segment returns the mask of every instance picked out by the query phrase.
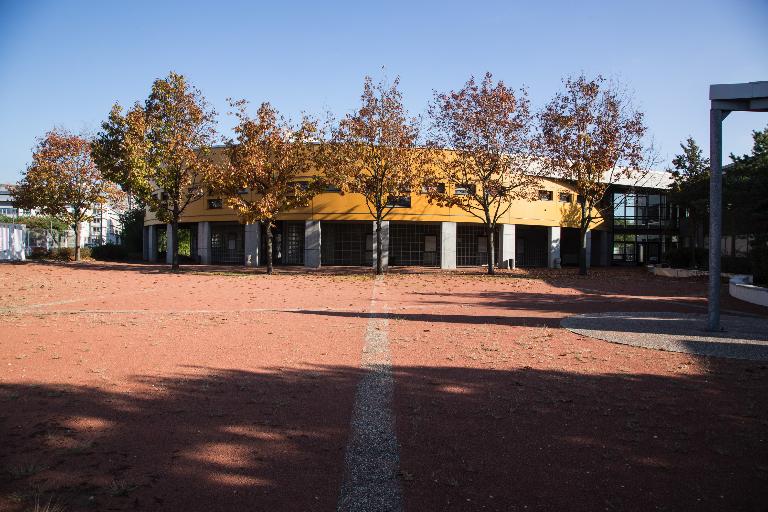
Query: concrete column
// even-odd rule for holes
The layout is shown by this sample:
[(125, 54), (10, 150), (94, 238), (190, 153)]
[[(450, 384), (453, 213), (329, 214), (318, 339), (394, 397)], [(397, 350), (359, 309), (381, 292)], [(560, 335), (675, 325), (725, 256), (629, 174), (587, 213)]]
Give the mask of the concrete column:
[(559, 227), (548, 227), (548, 268), (561, 268), (561, 259), (560, 242), (561, 228)]
[(167, 239), (166, 250), (166, 263), (171, 265), (172, 261), (172, 252), (173, 243), (172, 224), (168, 223), (166, 226)]
[(592, 231), (587, 229), (586, 236), (586, 264), (588, 268), (592, 266), (592, 248), (591, 250), (592, 242)]
[(321, 228), (320, 221), (310, 220), (305, 220), (304, 253), (304, 266), (310, 268), (319, 268), (321, 265)]
[(709, 204), (710, 208), (709, 219), (709, 272), (708, 277), (709, 281), (708, 298), (708, 331), (720, 331), (720, 304), (721, 260), (722, 212), (722, 121), (731, 112), (712, 108), (710, 112), (710, 191)]
[(210, 222), (199, 222), (197, 226), (198, 227), (197, 242), (197, 255), (199, 263), (207, 265), (211, 263), (211, 249), (210, 245), (211, 241)]
[(441, 222), (441, 268), (446, 269), (456, 269), (456, 236), (457, 224), (454, 222)]
[(261, 231), (261, 224), (259, 223), (245, 224), (244, 247), (244, 264), (247, 266), (256, 266), (260, 265)]
[(142, 248), (143, 252), (142, 256), (142, 260), (148, 261), (149, 247), (149, 229), (145, 225), (142, 229)]
[(148, 233), (148, 251), (147, 258), (149, 262), (157, 262), (157, 225), (151, 225), (147, 227)]
[(499, 264), (500, 268), (515, 268), (516, 234), (516, 226), (513, 224), (500, 224), (500, 256), (498, 264)]
[(600, 231), (600, 264), (605, 266), (609, 266), (611, 264), (612, 252), (609, 246), (609, 233), (606, 231)]
[[(382, 250), (382, 268), (386, 270), (388, 267), (389, 239), (389, 221), (382, 221), (381, 224)], [(376, 268), (377, 252), (376, 221), (373, 221), (373, 246), (372, 250), (373, 266), (374, 270)]]

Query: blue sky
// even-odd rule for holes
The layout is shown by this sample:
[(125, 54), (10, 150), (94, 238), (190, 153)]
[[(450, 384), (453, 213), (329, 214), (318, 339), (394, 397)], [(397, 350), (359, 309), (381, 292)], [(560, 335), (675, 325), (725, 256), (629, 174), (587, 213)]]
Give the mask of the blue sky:
[[(357, 106), (364, 75), (380, 76), (382, 65), (389, 76), (399, 75), (407, 105), (414, 115), (423, 112), (434, 91), (459, 88), (469, 76), (489, 71), (512, 86), (527, 86), (534, 105), (541, 106), (560, 88), (562, 76), (582, 72), (617, 78), (632, 91), (637, 106), (644, 111), (664, 168), (678, 149), (678, 143), (690, 134), (708, 148), (708, 84), (768, 80), (768, 0), (681, 1), (667, 0), (584, 2), (565, 1), (433, 2), (262, 2), (106, 2), (0, 1), (0, 182), (15, 182), (29, 161), (36, 138), (55, 125), (82, 132), (95, 132), (115, 101), (127, 104), (146, 98), (152, 81), (174, 70), (188, 76), (220, 113), (226, 112), (226, 97), (245, 98), (255, 104), (267, 99), (287, 114), (334, 112), (340, 116)], [(749, 151), (752, 130), (768, 126), (767, 114), (733, 113), (724, 124), (724, 151), (742, 153)], [(220, 128), (226, 133), (233, 123), (222, 114)]]

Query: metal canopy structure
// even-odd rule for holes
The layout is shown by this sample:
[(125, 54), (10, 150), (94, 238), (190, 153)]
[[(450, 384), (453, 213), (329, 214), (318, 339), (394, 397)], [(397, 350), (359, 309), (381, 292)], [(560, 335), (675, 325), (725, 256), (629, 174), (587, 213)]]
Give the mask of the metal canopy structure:
[(711, 167), (710, 184), (709, 269), (708, 320), (708, 330), (713, 331), (720, 331), (721, 242), (722, 234), (722, 121), (733, 111), (768, 112), (768, 81), (733, 84), (718, 84), (710, 85), (709, 98), (711, 102), (710, 115), (710, 163)]

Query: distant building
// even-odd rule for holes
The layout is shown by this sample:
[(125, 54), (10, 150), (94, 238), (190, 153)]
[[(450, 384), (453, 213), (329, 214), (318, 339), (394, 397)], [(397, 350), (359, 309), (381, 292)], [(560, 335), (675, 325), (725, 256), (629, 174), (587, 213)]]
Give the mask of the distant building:
[[(119, 217), (124, 205), (118, 204), (114, 205), (110, 204), (104, 205), (96, 204), (91, 211), (92, 219), (81, 224), (80, 245), (87, 246), (102, 245), (108, 243), (116, 244), (120, 243), (120, 236), (122, 228)], [(13, 207), (13, 197), (8, 184), (0, 184), (0, 214), (13, 218), (39, 215), (35, 210), (24, 210)], [(30, 230), (30, 247), (48, 246), (52, 243), (49, 236), (44, 233), (33, 233), (34, 230)], [(62, 246), (74, 247), (75, 243), (75, 230), (71, 227), (67, 232), (62, 234)]]
[(15, 218), (19, 216), (32, 214), (29, 210), (19, 210), (13, 206), (13, 198), (9, 184), (0, 184), (0, 215), (3, 215)]

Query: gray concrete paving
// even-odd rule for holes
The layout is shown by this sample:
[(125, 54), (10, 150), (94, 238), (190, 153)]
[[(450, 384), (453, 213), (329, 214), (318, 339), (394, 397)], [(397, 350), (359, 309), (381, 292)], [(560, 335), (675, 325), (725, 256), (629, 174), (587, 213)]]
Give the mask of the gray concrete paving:
[(679, 352), (708, 356), (755, 360), (768, 360), (768, 319), (764, 318), (728, 315), (722, 316), (721, 323), (724, 329), (722, 332), (710, 332), (706, 330), (707, 316), (703, 314), (691, 314), (662, 312), (646, 313), (613, 312), (576, 315), (561, 320), (561, 326), (577, 334), (616, 343), (659, 350)]

